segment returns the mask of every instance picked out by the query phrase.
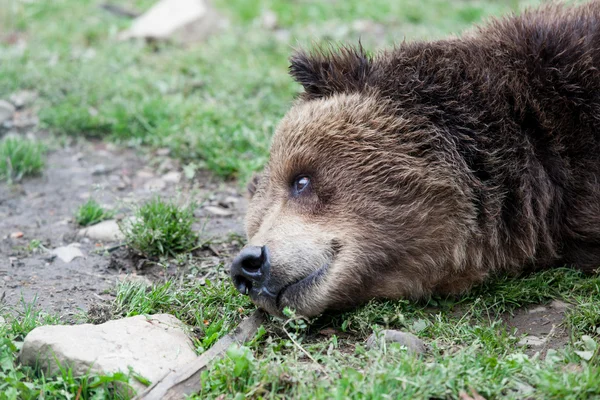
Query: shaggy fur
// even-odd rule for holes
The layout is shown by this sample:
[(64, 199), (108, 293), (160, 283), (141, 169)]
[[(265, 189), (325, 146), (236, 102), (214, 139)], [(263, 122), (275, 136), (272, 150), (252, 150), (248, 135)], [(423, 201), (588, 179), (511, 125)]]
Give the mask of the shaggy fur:
[[(553, 5), (494, 21), (459, 38), (432, 42), (405, 43), (371, 58), (360, 48), (296, 53), (291, 60), (290, 74), (306, 89), (284, 119), (273, 138), (270, 162), (257, 182), (246, 220), (250, 246), (268, 246), (271, 257), (269, 291), (278, 294), (273, 301), (251, 293), (254, 301), (276, 315), (286, 305), (309, 317), (329, 308), (346, 308), (376, 297), (396, 298), (461, 293), (497, 272), (514, 273), (524, 270), (568, 265), (589, 271), (600, 266), (600, 1), (576, 7)], [(310, 190), (295, 197), (291, 189), (297, 176), (310, 176)]]

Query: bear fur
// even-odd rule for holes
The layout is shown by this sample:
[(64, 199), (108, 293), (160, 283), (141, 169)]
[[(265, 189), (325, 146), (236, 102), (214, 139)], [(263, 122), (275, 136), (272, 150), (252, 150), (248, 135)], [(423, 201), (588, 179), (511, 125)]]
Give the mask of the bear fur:
[[(305, 89), (279, 126), (273, 138), (269, 163), (254, 183), (246, 223), (248, 246), (268, 249), (268, 278), (260, 282), (261, 287), (242, 286), (256, 304), (277, 315), (287, 306), (308, 317), (326, 310), (351, 307), (374, 298), (420, 298), (436, 294), (458, 295), (496, 273), (510, 273), (568, 265), (590, 272), (600, 265), (600, 1), (577, 6), (549, 5), (492, 21), (457, 38), (427, 42), (406, 42), (370, 57), (361, 47), (296, 52), (291, 59), (290, 73)], [(238, 288), (242, 276), (233, 276)]]

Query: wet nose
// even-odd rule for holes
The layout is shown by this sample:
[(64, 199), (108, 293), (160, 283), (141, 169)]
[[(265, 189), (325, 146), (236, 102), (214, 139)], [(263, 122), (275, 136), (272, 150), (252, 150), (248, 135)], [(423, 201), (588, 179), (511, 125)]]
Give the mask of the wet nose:
[(269, 253), (266, 246), (246, 246), (234, 260), (233, 260), (230, 273), (234, 284), (237, 290), (243, 294), (249, 294), (252, 287), (261, 288), (268, 277), (270, 269)]

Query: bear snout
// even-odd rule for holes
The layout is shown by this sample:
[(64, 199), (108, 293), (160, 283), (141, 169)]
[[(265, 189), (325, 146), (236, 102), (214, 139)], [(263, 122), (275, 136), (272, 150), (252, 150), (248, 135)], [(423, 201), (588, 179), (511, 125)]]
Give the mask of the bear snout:
[(267, 246), (246, 246), (233, 261), (230, 272), (234, 285), (241, 294), (250, 295), (251, 291), (265, 292), (265, 287), (270, 277), (270, 258)]

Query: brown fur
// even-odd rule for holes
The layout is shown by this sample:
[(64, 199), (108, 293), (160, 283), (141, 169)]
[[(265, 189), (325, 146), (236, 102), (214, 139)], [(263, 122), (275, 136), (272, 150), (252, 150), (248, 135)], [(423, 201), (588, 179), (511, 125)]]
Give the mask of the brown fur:
[[(346, 308), (377, 297), (417, 299), (434, 293), (459, 294), (495, 273), (568, 265), (591, 271), (600, 265), (600, 1), (576, 7), (552, 5), (495, 21), (460, 38), (430, 42), (403, 43), (394, 49), (369, 58), (361, 48), (294, 54), (289, 72), (306, 90), (280, 124), (272, 143), (270, 161), (256, 184), (247, 217), (249, 245), (268, 246), (271, 257), (270, 290), (278, 294), (276, 302), (256, 296), (252, 300), (274, 314), (287, 305), (310, 317), (330, 308)], [(299, 174), (311, 177), (311, 189), (300, 197), (291, 196), (291, 186)]]

